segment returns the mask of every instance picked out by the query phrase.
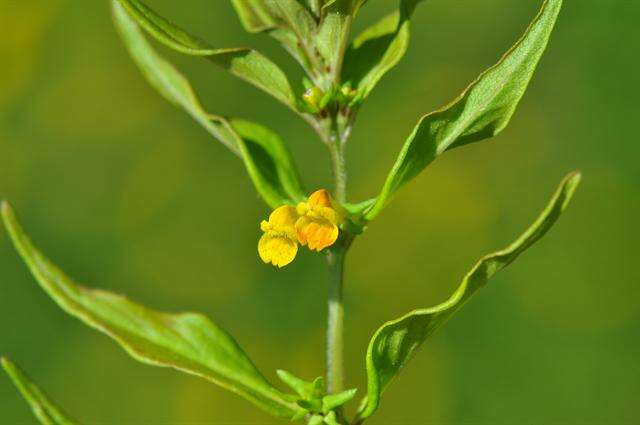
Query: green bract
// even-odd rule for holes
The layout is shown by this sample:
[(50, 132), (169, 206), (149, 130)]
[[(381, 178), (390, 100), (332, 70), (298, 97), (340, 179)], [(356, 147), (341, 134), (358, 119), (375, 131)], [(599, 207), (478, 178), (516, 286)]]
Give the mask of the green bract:
[[(327, 375), (308, 382), (280, 369), (276, 374), (293, 393), (284, 392), (270, 384), (230, 334), (202, 315), (195, 313), (170, 314), (149, 309), (122, 296), (77, 285), (32, 245), (7, 202), (2, 205), (2, 218), (15, 247), (43, 290), (66, 312), (114, 339), (135, 359), (151, 365), (169, 367), (204, 378), (247, 399), (273, 416), (293, 420), (305, 419), (310, 425), (360, 424), (378, 409), (382, 393), (421, 345), (497, 272), (508, 265), (549, 231), (569, 203), (581, 179), (578, 173), (568, 175), (538, 219), (510, 246), (480, 259), (448, 301), (434, 307), (416, 310), (383, 325), (372, 337), (366, 355), (367, 393), (352, 421), (343, 408), (354, 398), (357, 390), (345, 388), (343, 364), (343, 269), (345, 256), (353, 241), (387, 205), (398, 190), (447, 150), (496, 136), (507, 126), (533, 75), (550, 38), (563, 0), (546, 0), (524, 35), (496, 64), (483, 73), (448, 106), (423, 116), (407, 139), (379, 194), (373, 199), (351, 202), (347, 199), (345, 150), (358, 110), (384, 76), (400, 62), (409, 46), (412, 16), (421, 0), (397, 0), (395, 10), (352, 39), (352, 23), (367, 0), (234, 0), (230, 1), (246, 31), (267, 34), (277, 40), (299, 63), (306, 77), (294, 85), (277, 64), (251, 48), (214, 48), (163, 18), (140, 0), (111, 0), (114, 23), (125, 47), (145, 78), (164, 98), (186, 112), (212, 136), (242, 160), (257, 193), (274, 212), (261, 224), (260, 257), (281, 267), (294, 259), (299, 244), (326, 251), (329, 268)], [(145, 34), (169, 49), (191, 56), (201, 56), (281, 101), (313, 128), (330, 152), (335, 182), (333, 194), (321, 189), (308, 196), (286, 143), (269, 128), (240, 118), (215, 115), (205, 110), (189, 80), (152, 46)], [(2, 365), (43, 424), (73, 424), (10, 360), (2, 359)], [(299, 93), (291, 87), (305, 87)]]

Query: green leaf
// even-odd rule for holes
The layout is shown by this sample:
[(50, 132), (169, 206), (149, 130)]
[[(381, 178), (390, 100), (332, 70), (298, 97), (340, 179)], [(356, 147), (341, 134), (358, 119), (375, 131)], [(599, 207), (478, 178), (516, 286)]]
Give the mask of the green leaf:
[(299, 42), (299, 38), (286, 22), (276, 5), (274, 0), (232, 0), (232, 3), (244, 27), (247, 31), (252, 33), (263, 32), (267, 33), (275, 39), (279, 41), (282, 45), (302, 66), (307, 71), (312, 68), (308, 52), (310, 48), (309, 44), (311, 37), (306, 40), (307, 45), (303, 46), (302, 42)]
[(299, 178), (298, 172), (291, 155), (282, 139), (276, 134), (267, 128), (248, 121), (237, 119), (230, 119), (230, 125), (237, 135), (237, 141), (247, 170), (258, 192), (271, 208), (276, 208), (284, 204), (294, 204), (304, 199), (306, 195)]
[(313, 416), (309, 418), (308, 425), (321, 425), (324, 423), (324, 419), (322, 416), (318, 415), (313, 415)]
[(129, 53), (149, 83), (166, 99), (176, 105), (181, 107), (217, 139), (238, 155), (241, 155), (236, 141), (220, 123), (211, 120), (209, 115), (203, 108), (189, 81), (170, 63), (157, 53), (144, 37), (137, 24), (124, 10), (117, 0), (112, 0), (112, 10), (114, 23)]
[(410, 38), (410, 20), (417, 5), (421, 0), (400, 0), (397, 11), (386, 16), (357, 36), (350, 46), (346, 53), (343, 74), (343, 80), (349, 82), (359, 92), (355, 101), (360, 101), (367, 97), (384, 75), (399, 63), (408, 49)]
[(123, 296), (100, 290), (91, 289), (77, 285), (34, 247), (22, 229), (9, 205), (4, 202), (1, 208), (3, 221), (17, 250), (42, 288), (63, 310), (90, 326), (106, 334), (117, 342), (135, 359), (146, 364), (173, 368), (208, 380), (247, 399), (267, 412), (279, 417), (292, 418), (300, 412), (300, 408), (288, 400), (288, 396), (275, 389), (257, 369), (232, 336), (203, 315), (195, 313), (170, 314), (156, 311), (131, 301)]
[(306, 7), (297, 0), (267, 0), (266, 4), (270, 4), (274, 13), (280, 20), (282, 25), (292, 30), (296, 35), (301, 43), (308, 45), (312, 45), (317, 31), (317, 25), (315, 19), (309, 12)]
[(322, 411), (326, 414), (335, 409), (345, 404), (355, 397), (358, 389), (351, 389), (335, 394), (330, 394), (323, 397), (322, 402)]
[(365, 217), (370, 220), (377, 216), (397, 190), (417, 175), (438, 156), (449, 149), (489, 138), (499, 134), (508, 124), (531, 79), (539, 61), (547, 45), (562, 4), (562, 0), (547, 0), (521, 39), (502, 57), (498, 63), (479, 76), (457, 99), (442, 109), (422, 117), (403, 147), (373, 207)]
[(318, 50), (325, 59), (325, 62), (333, 83), (338, 84), (342, 71), (343, 61), (346, 48), (348, 44), (353, 16), (353, 5), (352, 0), (335, 0), (323, 6), (323, 20), (318, 32), (318, 36), (316, 41)]
[(271, 30), (278, 26), (278, 21), (272, 10), (267, 5), (265, 0), (232, 0), (232, 4), (241, 21), (242, 24), (246, 31), (253, 33), (261, 32)]
[(243, 159), (249, 175), (257, 190), (270, 207), (274, 208), (287, 203), (294, 203), (305, 197), (294, 162), (286, 146), (279, 136), (262, 126), (241, 120), (228, 120), (207, 113), (202, 106), (190, 83), (176, 68), (157, 53), (147, 41), (137, 25), (116, 0), (112, 1), (115, 24), (130, 54), (150, 84), (172, 103), (181, 107), (211, 134)]
[(0, 360), (1, 365), (30, 406), (33, 413), (40, 423), (44, 425), (74, 425), (76, 422), (68, 417), (60, 408), (56, 406), (36, 384), (16, 365), (7, 358), (3, 357)]
[(361, 419), (371, 416), (379, 406), (381, 394), (424, 341), (429, 337), (463, 306), (474, 293), (485, 285), (493, 275), (510, 264), (521, 254), (546, 234), (565, 210), (569, 204), (581, 178), (579, 173), (575, 172), (565, 177), (550, 202), (537, 219), (522, 235), (506, 248), (483, 257), (464, 278), (461, 284), (452, 296), (442, 304), (431, 308), (415, 310), (400, 318), (386, 323), (376, 332), (371, 340), (367, 351), (366, 362), (368, 381), (368, 396), (358, 416)]
[(291, 373), (284, 370), (276, 370), (277, 374), (280, 379), (283, 382), (296, 392), (298, 395), (304, 399), (308, 399), (313, 396), (319, 383), (324, 389), (324, 382), (322, 377), (318, 377), (312, 382), (306, 381), (296, 376)]
[(189, 55), (204, 57), (242, 79), (250, 83), (274, 97), (298, 113), (297, 99), (285, 74), (276, 64), (258, 52), (247, 48), (213, 48), (206, 43), (190, 35), (156, 13), (139, 0), (117, 0), (139, 25), (159, 42), (179, 52)]

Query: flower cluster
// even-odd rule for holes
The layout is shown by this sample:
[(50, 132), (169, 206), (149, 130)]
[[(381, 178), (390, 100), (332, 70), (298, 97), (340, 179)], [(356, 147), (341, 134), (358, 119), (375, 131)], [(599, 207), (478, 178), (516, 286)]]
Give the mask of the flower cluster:
[(266, 263), (270, 263), (278, 267), (283, 267), (292, 262), (297, 254), (299, 244), (319, 252), (335, 243), (339, 235), (339, 227), (344, 219), (327, 191), (322, 188), (309, 196), (306, 202), (301, 202), (295, 207), (288, 205), (281, 206), (274, 210), (269, 217), (268, 221), (262, 221), (260, 227), (264, 233), (258, 242), (258, 252), (262, 260)]

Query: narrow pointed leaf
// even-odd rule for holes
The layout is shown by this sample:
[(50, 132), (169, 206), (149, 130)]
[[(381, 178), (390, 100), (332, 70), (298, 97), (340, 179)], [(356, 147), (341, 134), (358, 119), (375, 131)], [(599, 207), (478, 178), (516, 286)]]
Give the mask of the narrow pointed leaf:
[(115, 24), (127, 49), (145, 77), (154, 88), (169, 101), (181, 107), (213, 136), (242, 158), (251, 179), (258, 192), (272, 209), (286, 203), (294, 203), (304, 197), (296, 168), (290, 153), (281, 138), (271, 131), (259, 125), (240, 120), (232, 120), (231, 124), (221, 117), (211, 115), (205, 111), (188, 80), (170, 63), (157, 53), (147, 41), (135, 22), (116, 0), (112, 1)]
[(291, 373), (284, 370), (277, 370), (276, 372), (278, 376), (281, 380), (283, 382), (296, 392), (300, 397), (304, 398), (308, 398), (312, 392), (313, 388), (313, 384), (309, 382), (297, 377)]
[(548, 232), (568, 206), (581, 178), (579, 173), (572, 173), (564, 179), (549, 203), (538, 218), (522, 235), (506, 248), (483, 257), (465, 277), (456, 291), (446, 302), (431, 308), (415, 310), (400, 318), (386, 323), (376, 332), (371, 340), (367, 351), (366, 360), (368, 383), (368, 396), (359, 415), (361, 419), (371, 416), (379, 406), (381, 394), (424, 341), (429, 337), (463, 306), (474, 293), (484, 286), (493, 275), (507, 266)]
[(358, 389), (351, 389), (335, 394), (331, 394), (324, 397), (322, 401), (322, 409), (325, 414), (345, 404), (355, 397)]
[(357, 36), (350, 46), (346, 53), (343, 74), (343, 79), (351, 83), (352, 87), (358, 90), (358, 100), (366, 98), (385, 74), (398, 64), (405, 54), (408, 48), (410, 39), (410, 20), (418, 3), (423, 0), (400, 0), (398, 10), (386, 16)]
[(15, 385), (23, 397), (29, 404), (34, 415), (42, 425), (73, 425), (78, 423), (71, 419), (57, 406), (48, 397), (20, 368), (8, 359), (3, 357), (0, 361), (3, 368)]
[(248, 48), (213, 48), (203, 41), (190, 35), (156, 13), (139, 0), (117, 0), (127, 12), (139, 25), (159, 42), (175, 50), (188, 55), (199, 56), (206, 58), (240, 78), (250, 83), (274, 97), (297, 112), (296, 97), (285, 74), (277, 65), (260, 53)]
[(285, 418), (293, 418), (301, 410), (288, 400), (288, 396), (275, 389), (257, 369), (232, 336), (203, 315), (194, 313), (169, 314), (150, 309), (119, 295), (105, 291), (92, 289), (77, 285), (33, 246), (21, 227), (9, 205), (4, 203), (1, 208), (3, 221), (17, 250), (44, 291), (66, 312), (112, 338), (135, 359), (146, 364), (173, 368), (208, 380), (243, 397), (273, 415)]
[(211, 134), (235, 153), (239, 155), (239, 148), (235, 140), (221, 124), (211, 120), (209, 115), (202, 106), (189, 81), (170, 63), (160, 55), (156, 51), (147, 41), (135, 22), (123, 8), (117, 0), (112, 0), (112, 11), (115, 26), (122, 39), (124, 44), (130, 55), (149, 83), (166, 99), (176, 105), (181, 107)]
[(332, 83), (338, 83), (341, 75), (345, 51), (348, 45), (353, 15), (353, 5), (352, 0), (336, 0), (323, 6), (323, 21), (318, 31), (317, 46), (322, 56), (324, 57), (326, 65), (332, 79)]
[(381, 191), (373, 208), (367, 213), (366, 218), (370, 220), (377, 216), (397, 190), (416, 176), (439, 155), (449, 149), (493, 137), (501, 132), (507, 125), (526, 90), (541, 57), (546, 47), (562, 5), (562, 0), (546, 0), (538, 14), (520, 40), (502, 57), (498, 63), (479, 76), (459, 97), (446, 107), (423, 117), (408, 138)]

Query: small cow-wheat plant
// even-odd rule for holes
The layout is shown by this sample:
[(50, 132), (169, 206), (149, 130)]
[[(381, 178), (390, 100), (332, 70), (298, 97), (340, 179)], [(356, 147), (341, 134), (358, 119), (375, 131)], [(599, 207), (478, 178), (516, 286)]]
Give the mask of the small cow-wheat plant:
[[(329, 271), (325, 377), (307, 381), (281, 369), (276, 373), (284, 384), (278, 388), (265, 378), (230, 334), (199, 313), (170, 314), (155, 311), (116, 294), (77, 285), (32, 245), (7, 202), (2, 205), (2, 218), (15, 246), (41, 287), (63, 310), (114, 339), (135, 359), (151, 365), (170, 367), (203, 378), (243, 397), (272, 416), (316, 424), (361, 424), (379, 409), (382, 394), (418, 348), (497, 272), (508, 265), (548, 231), (568, 205), (581, 177), (577, 172), (566, 177), (536, 221), (508, 247), (482, 257), (447, 301), (433, 307), (418, 309), (384, 324), (372, 336), (365, 357), (367, 384), (359, 403), (347, 408), (357, 392), (346, 385), (343, 364), (343, 279), (345, 258), (355, 238), (364, 233), (401, 188), (447, 150), (494, 137), (506, 127), (524, 93), (550, 38), (563, 0), (546, 0), (524, 34), (495, 65), (484, 72), (449, 104), (420, 118), (403, 145), (377, 196), (357, 203), (347, 199), (347, 170), (344, 151), (359, 111), (381, 78), (400, 61), (408, 47), (412, 14), (422, 0), (397, 0), (397, 9), (353, 38), (350, 26), (368, 0), (235, 0), (231, 2), (246, 30), (271, 35), (294, 57), (304, 71), (304, 80), (292, 85), (288, 76), (273, 62), (255, 50), (244, 48), (214, 48), (168, 21), (139, 0), (110, 0), (115, 26), (125, 46), (147, 81), (166, 99), (182, 109), (242, 161), (256, 190), (272, 211), (257, 226), (257, 253), (247, 252), (246, 256), (282, 269), (294, 260), (299, 250), (306, 248), (325, 256)], [(249, 121), (212, 114), (204, 109), (188, 80), (149, 43), (147, 36), (180, 53), (204, 58), (276, 98), (313, 128), (331, 156), (334, 187), (306, 191), (285, 142), (269, 128)], [(42, 423), (50, 424), (76, 423), (53, 404), (23, 372), (6, 358), (1, 362)]]

